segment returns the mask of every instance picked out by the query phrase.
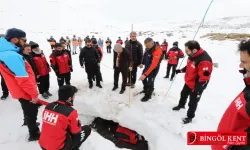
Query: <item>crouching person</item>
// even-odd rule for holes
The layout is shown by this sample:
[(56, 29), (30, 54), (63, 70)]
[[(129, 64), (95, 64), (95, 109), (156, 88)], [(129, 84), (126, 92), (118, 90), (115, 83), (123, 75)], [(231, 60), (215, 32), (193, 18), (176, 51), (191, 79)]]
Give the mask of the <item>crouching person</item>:
[(113, 91), (115, 91), (118, 87), (119, 75), (121, 72), (122, 76), (122, 85), (121, 89), (120, 94), (123, 94), (125, 90), (127, 82), (127, 78), (129, 69), (132, 71), (132, 67), (129, 68), (129, 62), (130, 60), (129, 56), (129, 52), (123, 48), (121, 44), (117, 43), (114, 47), (114, 57), (113, 61), (114, 75), (114, 86), (112, 90)]
[(77, 87), (69, 85), (65, 85), (60, 87), (58, 92), (59, 100), (51, 103), (46, 106), (42, 116), (43, 123), (40, 136), (39, 143), (42, 149), (45, 150), (78, 150), (83, 142), (87, 139), (91, 132), (91, 128), (88, 126), (81, 126), (80, 120), (78, 120), (78, 115), (77, 111), (72, 107), (75, 96), (75, 93), (77, 93)]

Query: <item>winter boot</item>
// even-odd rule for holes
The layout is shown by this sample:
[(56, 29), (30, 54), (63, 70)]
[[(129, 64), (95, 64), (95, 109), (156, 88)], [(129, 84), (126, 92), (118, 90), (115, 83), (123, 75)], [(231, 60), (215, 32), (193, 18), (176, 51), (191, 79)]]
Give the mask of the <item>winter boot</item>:
[(101, 84), (100, 83), (95, 85), (98, 86), (96, 87), (102, 88)]
[(135, 88), (135, 85), (133, 84), (131, 84), (131, 88)]
[(172, 110), (177, 111), (179, 111), (181, 109), (185, 109), (185, 107), (182, 107), (178, 105), (178, 106), (173, 107)]
[(40, 131), (37, 132), (33, 134), (30, 134), (30, 135), (28, 139), (29, 142), (34, 141), (38, 141), (40, 137)]
[(50, 98), (49, 97), (46, 93), (46, 92), (42, 94), (42, 97), (46, 99)]
[(125, 92), (125, 88), (124, 90), (123, 87), (119, 93), (122, 94)]
[(143, 102), (147, 102), (150, 98), (151, 100), (151, 96), (147, 95), (145, 95), (141, 100)]
[(52, 94), (48, 91), (46, 92), (45, 92), (48, 96), (52, 96)]
[(113, 91), (114, 91), (119, 87), (115, 86), (114, 86), (112, 90)]
[(192, 122), (192, 118), (189, 118), (187, 117), (182, 119), (183, 123), (183, 124), (187, 124)]
[(7, 94), (3, 94), (1, 97), (1, 100), (7, 100), (5, 99), (9, 96)]
[(164, 78), (169, 78), (169, 76), (165, 76)]

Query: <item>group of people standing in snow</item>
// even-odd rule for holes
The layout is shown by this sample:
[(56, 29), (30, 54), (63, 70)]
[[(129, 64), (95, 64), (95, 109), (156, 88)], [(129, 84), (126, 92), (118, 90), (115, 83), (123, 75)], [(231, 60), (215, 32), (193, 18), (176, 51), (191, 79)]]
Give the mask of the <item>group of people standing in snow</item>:
[[(73, 67), (71, 53), (67, 48), (70, 48), (69, 41), (63, 39), (58, 43), (52, 38), (48, 40), (53, 50), (50, 56), (50, 66), (37, 42), (31, 41), (27, 45), (26, 33), (19, 29), (12, 28), (7, 31), (5, 36), (0, 38), (0, 69), (2, 81), (3, 94), (3, 98), (7, 97), (9, 92), (14, 99), (18, 99), (22, 107), (24, 118), (24, 124), (29, 128), (29, 141), (34, 141), (39, 140), (40, 145), (43, 150), (58, 149), (77, 150), (90, 134), (91, 130), (89, 126), (82, 126), (76, 110), (72, 107), (75, 95), (78, 90), (75, 86), (70, 85), (71, 74)], [(202, 95), (208, 84), (212, 74), (213, 68), (213, 63), (211, 58), (207, 52), (203, 50), (198, 42), (192, 40), (185, 43), (185, 52), (188, 57), (186, 66), (181, 69), (176, 69), (178, 64), (179, 59), (184, 57), (184, 53), (178, 47), (178, 42), (173, 42), (173, 47), (168, 50), (168, 44), (165, 39), (162, 45), (155, 41), (151, 38), (147, 38), (143, 41), (146, 48), (143, 52), (143, 46), (137, 39), (137, 32), (130, 32), (130, 40), (127, 39), (123, 48), (123, 41), (119, 38), (114, 46), (114, 57), (113, 61), (114, 77), (114, 86), (112, 90), (115, 91), (118, 87), (119, 74), (121, 73), (123, 81), (121, 87), (120, 94), (124, 93), (127, 86), (134, 88), (137, 80), (137, 68), (144, 68), (142, 73), (139, 78), (143, 84), (143, 91), (144, 95), (141, 101), (145, 102), (150, 99), (154, 90), (154, 83), (160, 68), (161, 61), (165, 59), (168, 61), (167, 71), (165, 78), (169, 78), (171, 67), (173, 72), (169, 80), (172, 80), (176, 74), (185, 73), (185, 82), (178, 105), (173, 108), (175, 112), (185, 108), (188, 96), (190, 100), (188, 106), (187, 117), (183, 119), (183, 124), (190, 123), (195, 116), (196, 109)], [(239, 50), (241, 54), (241, 63), (240, 67), (245, 68), (242, 72), (245, 78), (246, 88), (233, 102), (225, 113), (218, 128), (219, 131), (242, 131), (249, 128), (248, 124), (242, 123), (242, 119), (236, 114), (243, 114), (246, 122), (249, 117), (247, 90), (249, 89), (248, 84), (250, 52), (250, 41), (242, 41), (239, 46)], [(93, 81), (96, 81), (96, 86), (102, 88), (101, 84), (102, 78), (100, 68), (100, 64), (103, 56), (102, 49), (99, 45), (104, 43), (95, 39), (85, 38), (85, 47), (81, 48), (79, 59), (80, 66), (85, 69), (88, 76), (89, 88), (93, 88)], [(41, 105), (41, 101), (38, 97), (38, 91), (45, 99), (53, 95), (49, 92), (50, 82), (49, 74), (52, 67), (56, 75), (59, 88), (58, 95), (58, 101), (50, 103), (46, 106), (43, 112), (43, 124), (41, 134), (38, 127), (37, 118), (38, 109)], [(107, 53), (111, 53), (112, 44), (111, 40), (107, 40)], [(237, 119), (241, 120), (241, 128), (235, 128), (238, 126)], [(229, 129), (229, 125), (224, 122), (231, 122), (234, 128)], [(58, 139), (49, 134), (58, 135)], [(67, 137), (59, 139), (60, 135)], [(75, 49), (72, 54), (76, 54)], [(232, 119), (236, 122), (228, 121)], [(69, 136), (65, 133), (69, 132)]]

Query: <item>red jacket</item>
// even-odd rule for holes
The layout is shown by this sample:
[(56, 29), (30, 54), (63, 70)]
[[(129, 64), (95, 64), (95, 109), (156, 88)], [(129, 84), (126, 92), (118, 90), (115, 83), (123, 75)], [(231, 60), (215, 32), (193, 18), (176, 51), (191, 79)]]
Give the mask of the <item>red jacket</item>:
[(209, 56), (207, 52), (202, 49), (199, 50), (199, 51), (192, 56), (188, 58), (186, 68), (185, 66), (182, 70), (181, 68), (181, 72), (185, 72), (185, 82), (190, 89), (194, 90), (196, 85), (199, 85), (205, 83), (207, 84), (209, 82), (213, 68), (213, 65), (211, 57)]
[(184, 56), (184, 54), (181, 49), (178, 48), (174, 49), (176, 48), (171, 48), (167, 53), (168, 60), (168, 64), (170, 64), (177, 65), (179, 60), (179, 58), (183, 58)]
[(44, 76), (48, 74), (49, 74), (50, 70), (50, 68), (45, 56), (42, 52), (41, 54), (36, 54), (32, 52), (33, 59), (37, 69), (40, 76)]
[(117, 40), (116, 43), (120, 43), (122, 46), (123, 42), (122, 40), (121, 40)]
[(161, 45), (162, 52), (163, 51), (167, 51), (168, 46), (168, 42), (163, 43), (165, 42), (163, 42)]
[(46, 106), (44, 112), (43, 110), (42, 119), (43, 123), (42, 124), (41, 133), (39, 141), (40, 146), (45, 149), (48, 150), (58, 150), (63, 148), (66, 141), (67, 140), (71, 141), (72, 135), (76, 135), (80, 133), (81, 131), (81, 125), (78, 119), (78, 114), (76, 110), (72, 107), (65, 104), (65, 103), (61, 101), (57, 101), (51, 103)]
[[(235, 98), (226, 110), (223, 115), (218, 126), (217, 131), (220, 132), (245, 132), (247, 129), (249, 133), (250, 121), (250, 94), (249, 96), (250, 88), (250, 77), (244, 79), (245, 81), (246, 86), (244, 90)], [(212, 148), (212, 150), (228, 150), (229, 145), (213, 145)], [(244, 147), (245, 146), (241, 147), (243, 149)]]
[(52, 67), (54, 71), (58, 74), (62, 74), (69, 73), (72, 69), (72, 62), (70, 52), (64, 51), (64, 50), (62, 51), (54, 51), (50, 56), (51, 67)]
[(9, 42), (4, 38), (0, 38), (0, 72), (5, 80), (7, 86), (13, 99), (18, 99), (22, 98), (28, 100), (30, 100), (38, 97), (38, 93), (36, 83), (35, 76), (31, 66), (30, 65), (18, 52), (20, 51), (18, 47)]

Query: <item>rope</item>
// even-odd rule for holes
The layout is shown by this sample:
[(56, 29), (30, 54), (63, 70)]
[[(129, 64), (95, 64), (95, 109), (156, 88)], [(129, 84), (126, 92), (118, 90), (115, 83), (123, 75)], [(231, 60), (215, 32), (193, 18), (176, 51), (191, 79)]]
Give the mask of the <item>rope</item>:
[[(197, 34), (199, 31), (204, 22), (205, 19), (207, 15), (208, 11), (210, 8), (214, 0), (211, 0), (211, 1), (207, 9), (206, 10), (206, 11), (198, 27), (193, 38), (193, 40), (196, 38)], [(165, 95), (163, 100), (166, 100), (164, 99), (168, 96), (170, 89), (171, 89), (174, 82), (175, 80), (175, 76), (171, 84), (170, 85), (170, 86), (167, 91)], [(183, 63), (186, 56), (185, 55), (181, 62), (178, 68), (179, 70), (181, 67), (182, 63)]]

